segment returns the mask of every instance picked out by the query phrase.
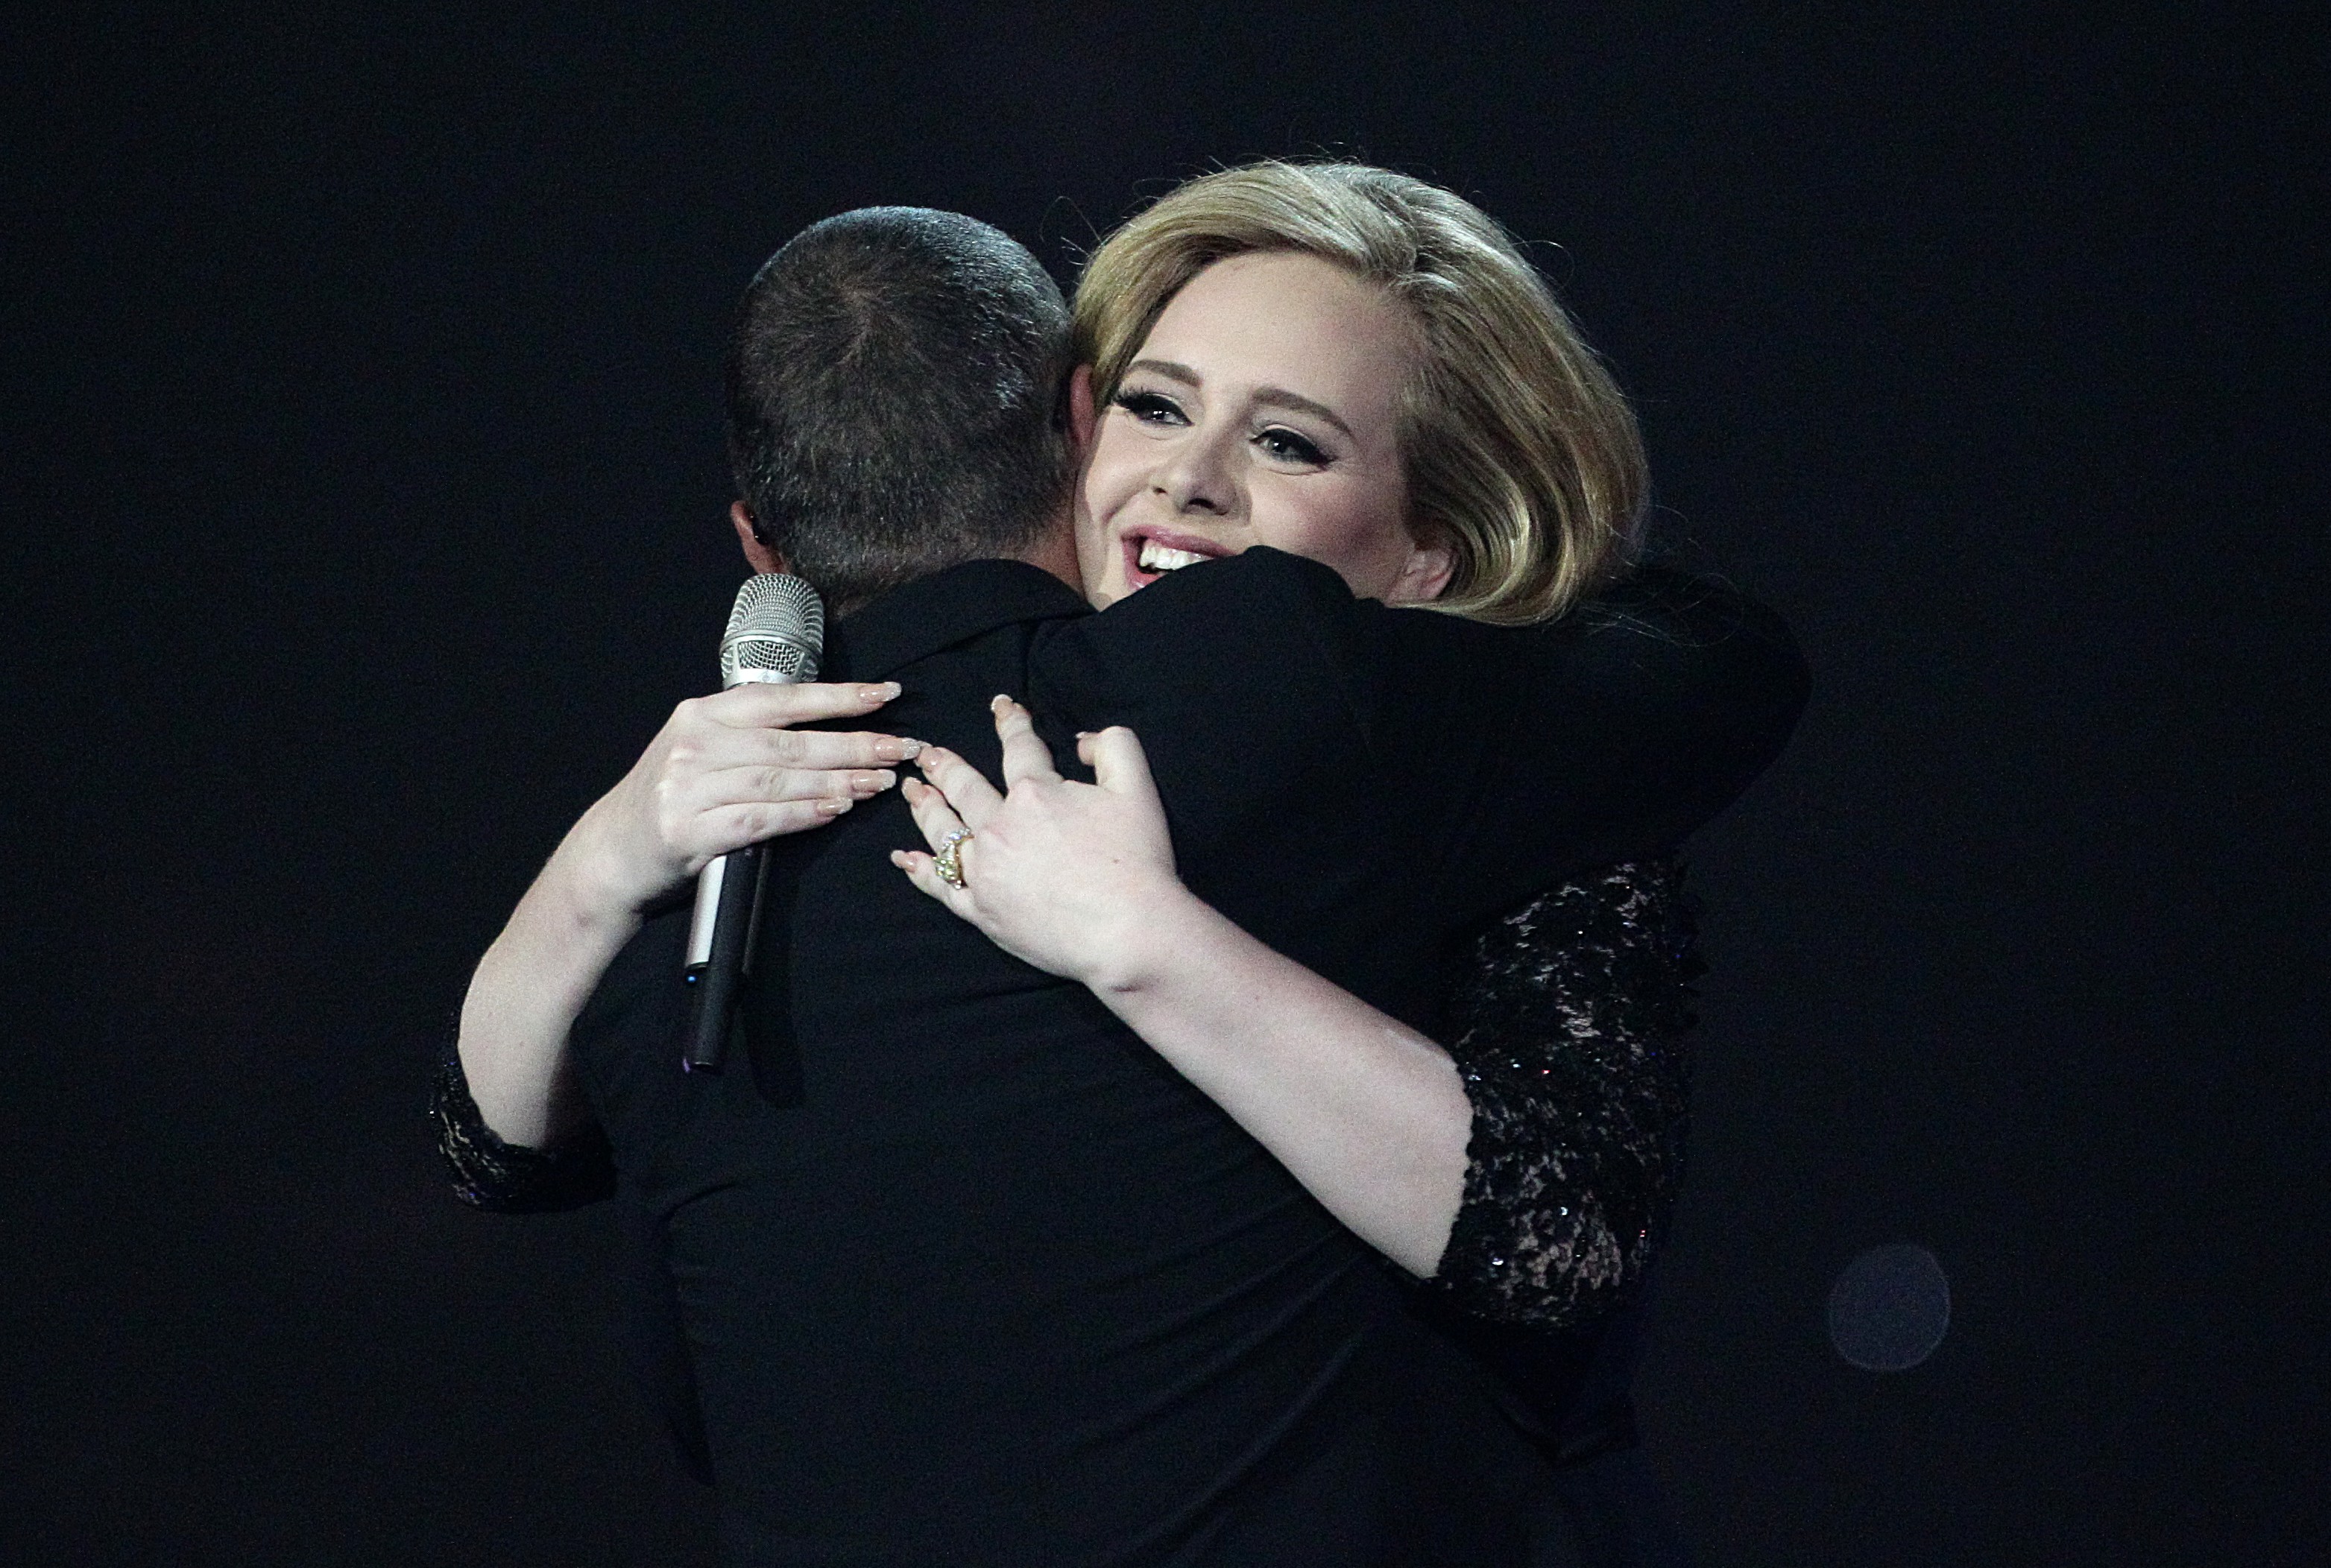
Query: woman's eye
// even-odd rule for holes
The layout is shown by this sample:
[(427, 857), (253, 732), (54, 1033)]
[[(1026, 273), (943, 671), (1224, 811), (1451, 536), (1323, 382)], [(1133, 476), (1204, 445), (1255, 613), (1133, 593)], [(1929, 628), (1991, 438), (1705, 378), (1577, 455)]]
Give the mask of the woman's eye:
[(1151, 392), (1130, 391), (1119, 393), (1112, 401), (1138, 422), (1154, 424), (1183, 423), (1186, 421), (1180, 407), (1168, 397)]
[(1290, 430), (1272, 426), (1258, 432), (1253, 440), (1269, 456), (1278, 461), (1310, 466), (1324, 466), (1330, 461), (1327, 453), (1308, 439)]

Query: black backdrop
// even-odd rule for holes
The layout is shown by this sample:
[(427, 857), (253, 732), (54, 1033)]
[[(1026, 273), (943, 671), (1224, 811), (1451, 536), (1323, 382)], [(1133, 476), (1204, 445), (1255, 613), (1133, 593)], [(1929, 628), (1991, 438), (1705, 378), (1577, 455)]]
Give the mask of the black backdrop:
[[(949, 205), (1000, 223), (1060, 270), (1135, 200), (1217, 160), (1332, 148), (1463, 188), (1532, 242), (1642, 407), (1668, 539), (1782, 607), (1810, 650), (1820, 688), (1793, 750), (1695, 856), (1712, 936), (1694, 1174), (1666, 1272), (1644, 1402), (1650, 1441), (1708, 1563), (2303, 1562), (2329, 1555), (2319, 1250), (2326, 1163), (2321, 635), (2325, 252), (2296, 222), (2320, 190), (2324, 38), (2265, 12), (2049, 22), (2020, 8), (1660, 5), (1623, 8), (983, 7), (977, 22), (911, 12), (492, 5), (368, 15), (126, 8), (10, 30), (5, 313), (12, 973), (7, 1010), (0, 1555), (20, 1563), (540, 1564), (706, 1562), (707, 1510), (650, 1430), (611, 1349), (605, 1218), (480, 1218), (446, 1197), (420, 1118), (423, 1076), (473, 960), (557, 834), (708, 670), (732, 584), (714, 373), (728, 309), (762, 255), (806, 220), (875, 201)], [(1925, 1244), (1950, 1272), (1957, 1317), (1931, 1361), (1887, 1375), (1841, 1361), (1822, 1326), (1829, 1282), (1864, 1247)]]

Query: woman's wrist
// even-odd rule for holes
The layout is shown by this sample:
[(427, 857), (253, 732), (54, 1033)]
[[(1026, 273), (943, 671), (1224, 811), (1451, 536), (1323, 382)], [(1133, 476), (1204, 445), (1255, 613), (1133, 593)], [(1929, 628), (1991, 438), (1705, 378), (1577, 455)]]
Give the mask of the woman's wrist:
[(547, 862), (541, 880), (544, 892), (554, 900), (558, 916), (581, 931), (635, 929), (646, 908), (675, 885), (668, 868), (642, 866), (636, 854), (624, 854), (618, 825), (610, 822), (609, 803), (604, 799), (585, 812)]
[(1082, 982), (1105, 998), (1132, 998), (1169, 987), (1194, 965), (1202, 965), (1216, 927), (1225, 923), (1224, 918), (1174, 877), (1118, 899), (1115, 916)]

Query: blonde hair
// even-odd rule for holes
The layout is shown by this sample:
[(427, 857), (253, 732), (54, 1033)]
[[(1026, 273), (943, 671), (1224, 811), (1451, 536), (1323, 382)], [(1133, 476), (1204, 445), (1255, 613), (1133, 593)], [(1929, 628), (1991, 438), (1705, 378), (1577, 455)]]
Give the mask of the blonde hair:
[(1245, 252), (1289, 252), (1320, 257), (1382, 287), (1410, 313), (1418, 329), (1418, 365), (1401, 398), (1399, 436), (1413, 532), (1451, 546), (1455, 565), (1445, 593), (1430, 606), (1495, 623), (1547, 621), (1623, 571), (1636, 539), (1649, 485), (1639, 433), (1625, 397), (1537, 271), (1497, 222), (1456, 195), (1410, 176), (1364, 165), (1265, 161), (1192, 179), (1118, 227), (1089, 258), (1072, 303), (1078, 360), (1093, 366), (1095, 399), (1105, 406), (1168, 300), (1209, 263)]

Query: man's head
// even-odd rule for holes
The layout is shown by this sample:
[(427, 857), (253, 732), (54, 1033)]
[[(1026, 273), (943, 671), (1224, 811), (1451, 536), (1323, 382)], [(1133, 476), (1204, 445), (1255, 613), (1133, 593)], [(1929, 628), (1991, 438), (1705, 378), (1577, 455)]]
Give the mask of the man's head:
[(1057, 286), (1026, 249), (995, 229), (960, 214), (919, 208), (876, 207), (842, 214), (805, 228), (767, 261), (746, 293), (727, 364), (728, 437), (736, 486), (756, 536), (840, 608), (964, 560), (1023, 555), (1061, 523), (1073, 461), (1061, 400), (1069, 356), (1069, 315)]

